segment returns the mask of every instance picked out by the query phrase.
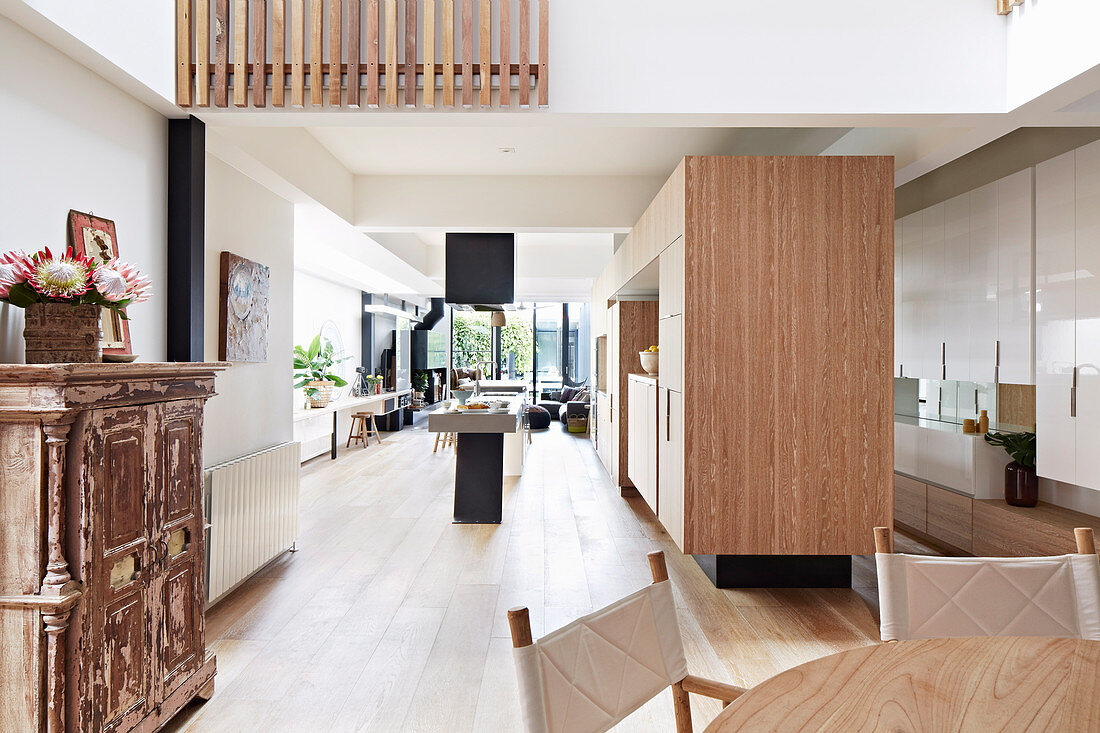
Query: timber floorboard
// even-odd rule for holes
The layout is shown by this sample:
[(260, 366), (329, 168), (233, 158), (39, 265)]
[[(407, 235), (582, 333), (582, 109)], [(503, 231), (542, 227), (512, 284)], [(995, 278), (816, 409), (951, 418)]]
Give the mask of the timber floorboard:
[[(174, 732), (451, 731), (519, 731), (521, 723), (506, 617), (508, 607), (528, 605), (535, 638), (650, 582), (646, 552), (665, 550), (690, 672), (749, 687), (794, 665), (844, 649), (878, 643), (872, 558), (856, 558), (855, 589), (786, 590), (716, 590), (693, 560), (680, 554), (641, 498), (622, 498), (604, 471), (586, 435), (571, 435), (554, 422), (549, 430), (534, 433), (524, 477), (505, 481), (503, 520), (500, 526), (452, 524), (454, 450), (432, 453), (433, 436), (421, 426), (383, 435), (383, 444), (340, 449), (337, 461), (321, 457), (303, 465), (299, 551), (282, 555), (206, 612), (207, 641), (218, 657), (217, 689), (208, 703), (191, 702), (165, 730)], [(670, 693), (666, 691), (629, 717), (615, 731), (675, 731)], [(718, 703), (692, 695), (695, 730), (702, 730), (720, 709)], [(919, 550), (898, 537), (898, 550)]]

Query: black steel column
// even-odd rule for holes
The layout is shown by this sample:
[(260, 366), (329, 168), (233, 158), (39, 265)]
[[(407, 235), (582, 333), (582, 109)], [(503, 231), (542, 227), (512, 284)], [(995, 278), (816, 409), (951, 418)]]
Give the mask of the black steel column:
[(168, 362), (204, 361), (204, 349), (205, 165), (205, 127), (202, 121), (192, 116), (186, 119), (170, 119), (168, 131), (167, 240), (166, 333)]
[(372, 294), (365, 292), (361, 292), (362, 310), (360, 314), (361, 320), (361, 365), (367, 369), (366, 374), (373, 374), (374, 363), (373, 348), (374, 339), (373, 334), (373, 315), (366, 312), (366, 306), (372, 303)]

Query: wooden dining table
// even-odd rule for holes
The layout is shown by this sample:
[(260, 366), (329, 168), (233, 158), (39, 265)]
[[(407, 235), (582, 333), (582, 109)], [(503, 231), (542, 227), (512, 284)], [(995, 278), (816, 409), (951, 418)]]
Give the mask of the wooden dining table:
[(916, 732), (995, 731), (1100, 731), (1100, 642), (1050, 637), (986, 637), (918, 640), (886, 643), (839, 652), (789, 669), (752, 688), (724, 709), (706, 729), (707, 733), (730, 733), (737, 731), (912, 731)]

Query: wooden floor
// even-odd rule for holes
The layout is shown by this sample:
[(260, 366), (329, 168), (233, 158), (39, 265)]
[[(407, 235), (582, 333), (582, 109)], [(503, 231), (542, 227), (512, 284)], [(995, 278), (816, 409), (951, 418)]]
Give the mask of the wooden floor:
[[(569, 435), (555, 422), (550, 430), (534, 434), (525, 476), (505, 485), (504, 521), (500, 526), (450, 524), (454, 452), (432, 453), (432, 436), (420, 428), (385, 435), (383, 445), (342, 451), (337, 461), (319, 458), (303, 467), (299, 552), (285, 554), (207, 613), (207, 636), (218, 659), (217, 688), (209, 703), (193, 703), (167, 728), (171, 731), (520, 731), (521, 725), (506, 616), (509, 607), (528, 605), (536, 637), (650, 582), (646, 552), (666, 550), (690, 672), (749, 687), (795, 664), (841, 650), (878, 642), (875, 614), (859, 590), (715, 590), (695, 563), (678, 552), (641, 499), (622, 499), (611, 485), (586, 436)], [(635, 713), (615, 730), (673, 731), (671, 694), (667, 691)], [(701, 731), (719, 710), (716, 702), (692, 699), (696, 731)], [(864, 563), (855, 583), (874, 582)]]

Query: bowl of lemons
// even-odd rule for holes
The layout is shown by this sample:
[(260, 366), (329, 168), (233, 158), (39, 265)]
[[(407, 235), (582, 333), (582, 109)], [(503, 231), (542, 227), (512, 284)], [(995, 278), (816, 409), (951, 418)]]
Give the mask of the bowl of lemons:
[(655, 375), (658, 373), (659, 353), (659, 347), (656, 345), (651, 345), (646, 350), (639, 352), (639, 356), (642, 368), (648, 375)]

